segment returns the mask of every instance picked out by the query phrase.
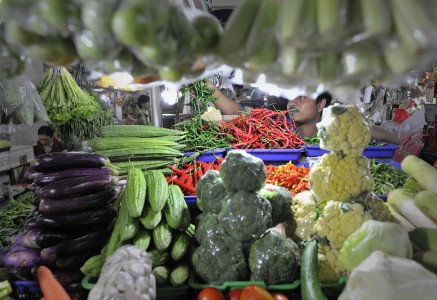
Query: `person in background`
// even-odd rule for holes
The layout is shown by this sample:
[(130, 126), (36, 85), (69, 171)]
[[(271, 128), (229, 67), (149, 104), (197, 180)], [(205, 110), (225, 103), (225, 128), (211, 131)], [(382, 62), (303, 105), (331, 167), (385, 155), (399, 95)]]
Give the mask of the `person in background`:
[[(308, 96), (299, 96), (294, 99), (289, 101), (287, 105), (287, 110), (290, 110), (289, 117), (295, 122), (297, 130), (302, 137), (315, 137), (317, 134), (317, 128), (316, 124), (321, 121), (323, 109), (331, 104), (332, 100), (332, 95), (327, 92), (323, 92), (314, 99)], [(214, 103), (217, 108), (225, 114), (238, 114), (245, 110), (239, 105), (239, 104), (225, 96), (216, 86), (209, 86), (214, 89), (214, 94), (218, 100)], [(395, 135), (377, 126), (372, 126), (371, 131), (371, 135), (372, 139), (378, 140), (397, 145), (399, 144), (399, 138)]]
[(137, 118), (136, 123), (138, 125), (149, 125), (151, 124), (150, 113), (150, 97), (147, 95), (140, 95), (137, 100), (137, 105), (139, 110), (137, 114)]
[(54, 136), (54, 132), (52, 128), (49, 126), (43, 126), (39, 128), (38, 133), (38, 138), (37, 145), (34, 146), (34, 153), (35, 157), (36, 157), (43, 154), (54, 152), (61, 152), (65, 150), (66, 150), (64, 145)]

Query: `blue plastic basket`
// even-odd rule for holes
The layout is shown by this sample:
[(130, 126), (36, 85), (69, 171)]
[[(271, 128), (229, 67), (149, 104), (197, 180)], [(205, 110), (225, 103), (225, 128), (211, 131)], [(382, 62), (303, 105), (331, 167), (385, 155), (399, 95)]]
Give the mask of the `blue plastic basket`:
[(321, 149), (319, 145), (307, 145), (306, 148), (306, 153), (307, 157), (318, 157), (324, 155), (324, 154), (329, 152), (329, 150), (327, 150)]
[[(290, 161), (294, 162), (298, 161), (302, 152), (305, 148), (300, 148), (298, 149), (241, 149), (252, 155), (261, 159), (266, 163), (286, 163)], [(241, 150), (239, 149), (232, 149), (232, 147), (229, 151)]]
[[(217, 157), (224, 157), (226, 153), (227, 148), (222, 148), (220, 149), (216, 149), (208, 151), (201, 152), (197, 158), (196, 157), (196, 161), (210, 162), (215, 161)], [(185, 151), (184, 156), (190, 156), (194, 154), (196, 152), (186, 152)]]
[(391, 158), (394, 156), (395, 152), (398, 147), (397, 145), (389, 144), (385, 144), (387, 145), (379, 146), (369, 146), (364, 150), (363, 155), (369, 158)]

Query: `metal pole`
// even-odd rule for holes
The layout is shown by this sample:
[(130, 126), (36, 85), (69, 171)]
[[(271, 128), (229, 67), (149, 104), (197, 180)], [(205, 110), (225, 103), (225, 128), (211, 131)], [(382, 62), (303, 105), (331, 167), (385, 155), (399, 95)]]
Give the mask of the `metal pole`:
[(151, 88), (150, 99), (151, 97), (151, 119), (152, 125), (159, 127), (162, 127), (162, 109), (161, 90), (161, 86), (156, 86)]

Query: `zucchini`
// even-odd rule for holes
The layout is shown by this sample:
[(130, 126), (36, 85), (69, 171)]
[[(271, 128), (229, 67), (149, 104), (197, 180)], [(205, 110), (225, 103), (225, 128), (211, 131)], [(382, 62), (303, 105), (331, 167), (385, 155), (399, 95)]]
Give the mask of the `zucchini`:
[(168, 224), (163, 220), (153, 231), (153, 239), (154, 243), (158, 250), (167, 250), (171, 244), (172, 240), (172, 231)]
[(155, 213), (151, 208), (149, 204), (147, 202), (139, 219), (139, 220), (143, 226), (147, 229), (152, 230), (156, 228), (161, 221), (162, 217), (162, 212), (160, 211)]
[(155, 213), (160, 212), (164, 207), (167, 201), (169, 190), (167, 182), (165, 177), (163, 173), (159, 171), (152, 170), (147, 172), (147, 174), (145, 177), (148, 189), (147, 190), (147, 198), (151, 208)]
[(131, 168), (128, 173), (126, 186), (125, 193), (123, 199), (128, 215), (133, 218), (140, 216), (143, 210), (145, 202), (146, 192), (147, 187), (145, 177), (142, 171), (136, 168)]
[(184, 210), (189, 210), (185, 202), (184, 196), (179, 186), (175, 185), (169, 185), (169, 192), (168, 196), (167, 201), (164, 208), (165, 217), (168, 224), (171, 228), (175, 229), (179, 228), (184, 220), (185, 214)]
[(319, 278), (318, 257), (318, 245), (316, 240), (311, 240), (305, 247), (302, 254), (301, 259), (301, 292), (302, 300), (321, 300), (326, 298), (322, 291)]

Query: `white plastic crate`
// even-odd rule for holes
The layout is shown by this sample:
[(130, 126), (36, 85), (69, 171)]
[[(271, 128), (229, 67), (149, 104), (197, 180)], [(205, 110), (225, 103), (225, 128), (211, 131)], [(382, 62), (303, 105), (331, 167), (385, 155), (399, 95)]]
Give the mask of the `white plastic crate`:
[(10, 169), (10, 167), (9, 152), (7, 151), (0, 153), (0, 171), (5, 171)]
[(10, 169), (11, 168), (15, 168), (19, 166), (24, 165), (31, 162), (34, 158), (34, 156), (33, 147), (28, 145), (15, 145), (17, 146), (12, 146), (9, 152)]

